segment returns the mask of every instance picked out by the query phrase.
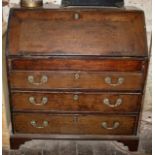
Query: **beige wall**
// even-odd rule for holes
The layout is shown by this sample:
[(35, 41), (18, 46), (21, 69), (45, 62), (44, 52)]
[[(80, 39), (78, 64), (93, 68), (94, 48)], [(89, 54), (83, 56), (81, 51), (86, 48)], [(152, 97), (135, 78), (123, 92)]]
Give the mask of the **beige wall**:
[(8, 148), (9, 146), (9, 131), (10, 125), (9, 121), (10, 123), (9, 118), (10, 118), (9, 111), (8, 103), (7, 90), (6, 75), (5, 59), (5, 41), (6, 37), (4, 28), (5, 29), (6, 29), (6, 25), (4, 23), (3, 25), (3, 32), (4, 30), (3, 38), (2, 51), (3, 67), (2, 72), (3, 70), (3, 87), (2, 102), (2, 141), (3, 147)]
[[(152, 18), (151, 11), (152, 13), (151, 6), (151, 0), (125, 0), (125, 6), (132, 6), (140, 8), (144, 10), (146, 19), (147, 36), (148, 38), (148, 46), (150, 46), (151, 34), (152, 28), (151, 23), (152, 25)], [(151, 89), (152, 79), (151, 72), (152, 64), (150, 61), (149, 73), (147, 83), (145, 98), (144, 111), (145, 112), (149, 111), (150, 112), (152, 107), (151, 96), (152, 94)], [(7, 147), (9, 146), (8, 135), (8, 126), (6, 122), (6, 113), (4, 104), (5, 105), (6, 105), (5, 102), (8, 102), (4, 100), (5, 96), (3, 95), (3, 146)], [(4, 7), (3, 10), (3, 16), (4, 22), (7, 22), (9, 12), (9, 8), (17, 3), (19, 3), (19, 0), (10, 0), (10, 4), (9, 5)], [(44, 2), (52, 2), (56, 4), (60, 4), (60, 1), (62, 0), (44, 0)], [(8, 109), (8, 106), (6, 106), (6, 109)], [(5, 91), (4, 89), (5, 93), (4, 94), (6, 94), (6, 89)], [(7, 1), (9, 0), (5, 0)], [(8, 112), (7, 113), (8, 115)]]

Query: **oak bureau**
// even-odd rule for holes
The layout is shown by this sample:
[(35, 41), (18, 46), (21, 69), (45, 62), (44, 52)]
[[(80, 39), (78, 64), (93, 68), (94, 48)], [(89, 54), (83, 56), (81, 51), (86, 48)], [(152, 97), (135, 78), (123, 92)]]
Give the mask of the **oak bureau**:
[(144, 91), (148, 64), (148, 56), (144, 15), (143, 11), (134, 9), (116, 8), (85, 8), (72, 7), (68, 8), (50, 9), (39, 8), (35, 9), (15, 8), (11, 9), (9, 18), (6, 53), (8, 85), (12, 126), (12, 132), (10, 137), (11, 149), (17, 149), (22, 144), (27, 141), (35, 139), (90, 140), (115, 140), (123, 143), (128, 146), (131, 151), (135, 151), (138, 147), (139, 135), (139, 124), (141, 117), (141, 110)]

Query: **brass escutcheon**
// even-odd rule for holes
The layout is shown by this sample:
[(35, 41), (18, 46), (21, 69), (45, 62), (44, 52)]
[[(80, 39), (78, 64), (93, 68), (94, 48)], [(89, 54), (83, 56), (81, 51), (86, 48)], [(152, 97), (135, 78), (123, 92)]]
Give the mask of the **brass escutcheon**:
[(74, 19), (77, 20), (81, 17), (80, 16), (79, 13), (74, 13)]
[(76, 101), (80, 98), (79, 97), (78, 95), (73, 95), (73, 100)]
[(74, 78), (76, 80), (78, 80), (80, 78), (80, 74), (79, 73), (75, 73)]

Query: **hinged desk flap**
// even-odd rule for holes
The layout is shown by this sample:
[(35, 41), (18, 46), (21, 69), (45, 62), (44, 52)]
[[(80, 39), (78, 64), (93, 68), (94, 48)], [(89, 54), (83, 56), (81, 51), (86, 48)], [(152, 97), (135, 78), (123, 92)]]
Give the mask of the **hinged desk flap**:
[(16, 9), (12, 10), (10, 14), (10, 18), (8, 34), (8, 46), (7, 51), (9, 55), (22, 55), (26, 54), (35, 55), (85, 55), (108, 56), (147, 56), (147, 47), (145, 25), (144, 19), (144, 15), (142, 11), (119, 9), (81, 9), (79, 8), (69, 9), (35, 9), (34, 10), (28, 9)]

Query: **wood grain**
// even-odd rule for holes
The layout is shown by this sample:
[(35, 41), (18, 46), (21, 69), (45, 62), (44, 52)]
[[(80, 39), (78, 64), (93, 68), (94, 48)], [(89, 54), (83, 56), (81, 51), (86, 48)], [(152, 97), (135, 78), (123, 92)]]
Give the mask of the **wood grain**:
[[(75, 115), (77, 114), (69, 115), (61, 115), (43, 114), (21, 113), (14, 113), (13, 117), (14, 123), (14, 132), (17, 133), (42, 133), (46, 134), (48, 133), (53, 134), (51, 133), (58, 134), (90, 134), (119, 135), (132, 135), (134, 132), (136, 117), (132, 116), (126, 116), (112, 115), (108, 116), (104, 115)], [(116, 121), (120, 122), (120, 126), (114, 130), (110, 130), (104, 129), (101, 125), (102, 122), (107, 122), (108, 126), (112, 127), (114, 122), (116, 122)], [(37, 122), (37, 126), (42, 126), (43, 121), (48, 121), (49, 125), (44, 128), (41, 129), (33, 127), (30, 123), (33, 119)]]
[(83, 71), (87, 70), (94, 71), (92, 70), (101, 71), (122, 71), (126, 72), (131, 71), (142, 71), (143, 69), (143, 63), (145, 66), (146, 62), (144, 59), (128, 58), (104, 58), (96, 57), (98, 58), (92, 57), (71, 57), (67, 56), (69, 57), (50, 58), (45, 58), (47, 57), (41, 58), (34, 57), (32, 58), (18, 58), (10, 59), (10, 69), (17, 70), (79, 70)]
[[(141, 10), (116, 9), (90, 8), (69, 8), (49, 9), (39, 8), (35, 10), (19, 8), (17, 9), (11, 9), (8, 27), (8, 31), (6, 53), (9, 93), (9, 97), (11, 106), (12, 131), (13, 135), (10, 138), (11, 148), (17, 148), (26, 141), (33, 139), (67, 139), (71, 140), (75, 139), (88, 140), (117, 140), (125, 143), (132, 150), (136, 150), (138, 145), (137, 129), (141, 103), (141, 98), (143, 94), (146, 76), (148, 58), (144, 14)], [(118, 97), (123, 99), (123, 104), (116, 108), (112, 109), (103, 104), (103, 98), (109, 98), (111, 104), (115, 103)], [(40, 103), (43, 96), (48, 97), (48, 103), (41, 107), (34, 105), (28, 104), (28, 99), (30, 96), (34, 97), (36, 103)], [(108, 130), (100, 124), (106, 121), (108, 128), (113, 127), (115, 121), (119, 121), (121, 125), (112, 130)], [(47, 76), (47, 82), (40, 84), (42, 76)], [(104, 80), (111, 77), (111, 85)], [(123, 82), (118, 84), (118, 78), (124, 78)], [(28, 76), (33, 76), (35, 81), (28, 80)], [(78, 95), (78, 100), (73, 99), (75, 95)], [(49, 121), (43, 127), (43, 121)], [(33, 119), (33, 123), (29, 124)]]
[[(93, 72), (73, 71), (34, 71), (13, 71), (10, 76), (11, 84), (11, 88), (16, 89), (52, 89), (76, 89), (74, 90), (81, 89), (90, 89), (107, 90), (105, 91), (112, 90), (142, 90), (143, 86), (143, 74), (138, 72), (133, 73), (113, 72)], [(34, 82), (39, 83), (40, 83), (41, 79), (43, 76), (47, 76), (49, 80), (45, 83), (37, 85), (35, 85), (32, 83), (28, 82), (28, 76), (33, 76), (34, 78)], [(110, 77), (112, 79), (112, 83), (117, 85), (119, 77), (124, 78), (124, 82), (115, 86), (106, 83), (105, 80), (106, 77)], [(74, 77), (78, 74), (79, 78), (77, 79)]]
[[(59, 92), (30, 92), (13, 92), (11, 96), (12, 96), (12, 106), (14, 111), (28, 111), (37, 110), (47, 112), (47, 111), (54, 112), (68, 112), (72, 113), (83, 112), (103, 112), (107, 113), (116, 112), (120, 112), (124, 113), (129, 112), (139, 112), (140, 107), (141, 95), (142, 94), (138, 94), (108, 93), (98, 93), (94, 92), (90, 93), (82, 92), (65, 92), (67, 93)], [(108, 98), (110, 102), (110, 104), (115, 105), (118, 99), (122, 99), (122, 104), (117, 107), (112, 108), (105, 104), (104, 104), (103, 100), (107, 98)], [(41, 104), (42, 102), (43, 97), (46, 97), (48, 100), (46, 104), (44, 105), (36, 105), (29, 102), (30, 97), (34, 97), (36, 104)], [(73, 99), (78, 96), (77, 100)]]
[[(67, 8), (69, 9), (63, 9), (55, 10), (57, 9), (43, 10), (21, 10), (23, 11), (16, 10), (12, 10), (11, 15), (10, 21), (9, 38), (9, 42), (8, 51), (10, 55), (20, 55), (24, 54), (35, 55), (83, 55), (124, 56), (147, 56), (146, 32), (144, 26), (144, 15), (142, 11), (127, 11), (123, 10), (119, 11), (114, 9), (106, 10), (102, 9), (102, 10), (77, 9), (73, 11), (74, 10)], [(75, 19), (75, 14), (78, 14), (79, 19)]]

